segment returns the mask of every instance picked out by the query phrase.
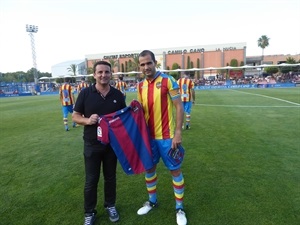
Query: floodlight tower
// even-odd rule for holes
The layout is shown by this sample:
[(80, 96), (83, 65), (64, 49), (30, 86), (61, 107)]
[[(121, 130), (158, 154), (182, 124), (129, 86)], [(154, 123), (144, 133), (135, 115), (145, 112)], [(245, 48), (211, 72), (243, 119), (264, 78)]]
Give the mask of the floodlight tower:
[(33, 33), (37, 33), (38, 31), (38, 26), (32, 25), (28, 25), (27, 23), (26, 28), (26, 32), (28, 32), (31, 39), (32, 56), (33, 61), (34, 73), (34, 81), (36, 85), (38, 82), (37, 68), (36, 59), (35, 44), (34, 37)]

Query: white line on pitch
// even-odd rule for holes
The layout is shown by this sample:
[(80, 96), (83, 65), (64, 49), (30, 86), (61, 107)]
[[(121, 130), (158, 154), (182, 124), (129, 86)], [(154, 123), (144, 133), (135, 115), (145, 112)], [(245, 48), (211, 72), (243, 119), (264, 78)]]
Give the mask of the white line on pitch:
[(300, 105), (294, 106), (258, 106), (252, 105), (254, 106), (244, 105), (221, 105), (205, 104), (194, 104), (197, 105), (212, 107), (233, 107), (248, 108), (299, 108), (300, 106)]
[(245, 92), (236, 90), (232, 90), (231, 88), (231, 91), (233, 91), (246, 94), (259, 96), (262, 97), (268, 98), (284, 102), (299, 106), (300, 106), (300, 104), (293, 102), (278, 98), (268, 96), (259, 94)]

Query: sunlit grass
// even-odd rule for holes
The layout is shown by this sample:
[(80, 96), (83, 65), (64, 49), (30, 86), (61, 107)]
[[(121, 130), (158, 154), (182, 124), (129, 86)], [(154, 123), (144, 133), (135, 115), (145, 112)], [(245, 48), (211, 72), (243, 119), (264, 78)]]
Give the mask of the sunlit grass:
[[(295, 225), (300, 221), (300, 107), (300, 89), (296, 88), (285, 89), (254, 89), (197, 91), (196, 104), (192, 109), (191, 130), (183, 131), (183, 144), (186, 150), (185, 160), (182, 167), (186, 183), (185, 196), (185, 207), (189, 224), (196, 225), (202, 224), (209, 225)], [(61, 109), (57, 96), (32, 96), (26, 97), (0, 98), (0, 219), (0, 224), (14, 224), (31, 225), (36, 224), (51, 225), (55, 224), (66, 225), (83, 224), (83, 189), (84, 181), (82, 127), (72, 129), (68, 132), (64, 131)], [(135, 213), (147, 198), (143, 175), (127, 176), (118, 165), (117, 202), (121, 225), (176, 224), (175, 213), (175, 205), (169, 173), (160, 162), (158, 169), (158, 191), (159, 207), (155, 209), (145, 216), (139, 216)], [(101, 176), (99, 185), (98, 214), (97, 224), (111, 224), (103, 207), (103, 182)], [(127, 98), (128, 103), (135, 97), (136, 93), (128, 93)]]

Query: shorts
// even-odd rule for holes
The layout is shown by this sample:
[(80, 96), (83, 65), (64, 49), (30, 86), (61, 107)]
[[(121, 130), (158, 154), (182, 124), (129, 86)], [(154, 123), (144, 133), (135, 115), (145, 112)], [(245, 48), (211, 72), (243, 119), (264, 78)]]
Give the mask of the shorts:
[(176, 149), (175, 150), (171, 149), (172, 143), (172, 139), (157, 140), (153, 139), (151, 141), (151, 147), (153, 155), (153, 160), (154, 164), (158, 163), (161, 157), (163, 161), (168, 170), (176, 170), (180, 168), (184, 157), (184, 150), (182, 146), (181, 145)]
[(66, 118), (68, 117), (68, 113), (71, 113), (72, 115), (73, 111), (73, 105), (70, 105), (66, 106), (62, 106), (63, 117)]
[(185, 113), (190, 114), (191, 112), (192, 106), (192, 102), (190, 101), (188, 102), (183, 102), (183, 106), (184, 110)]

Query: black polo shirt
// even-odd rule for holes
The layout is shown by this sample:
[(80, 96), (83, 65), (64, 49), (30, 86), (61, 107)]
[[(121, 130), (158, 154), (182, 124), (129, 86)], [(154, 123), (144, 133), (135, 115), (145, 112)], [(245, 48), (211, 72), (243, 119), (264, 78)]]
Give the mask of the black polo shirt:
[[(116, 111), (126, 107), (125, 99), (123, 95), (120, 91), (115, 88), (111, 86), (110, 90), (106, 96), (102, 97), (100, 93), (99, 94), (94, 84), (89, 87), (82, 90), (79, 95), (77, 99), (75, 104), (74, 111), (75, 111), (84, 115), (84, 117), (89, 118), (92, 114), (105, 115)], [(85, 141), (89, 141), (93, 142), (97, 141), (97, 124), (92, 125), (88, 125), (84, 126), (83, 137)]]

